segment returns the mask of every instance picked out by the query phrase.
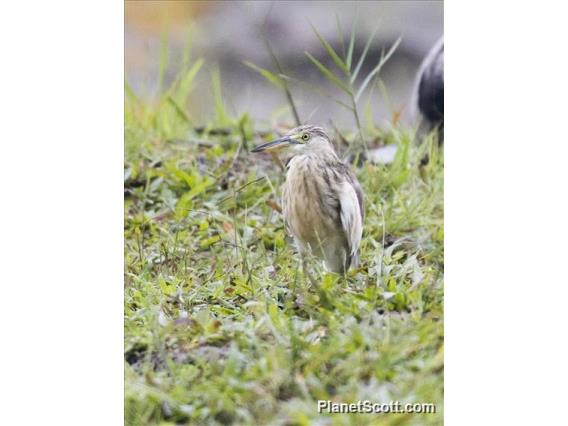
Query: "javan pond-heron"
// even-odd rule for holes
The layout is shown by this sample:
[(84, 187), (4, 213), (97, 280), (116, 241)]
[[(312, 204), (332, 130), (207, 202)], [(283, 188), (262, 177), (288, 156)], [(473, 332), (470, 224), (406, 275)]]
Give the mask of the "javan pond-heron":
[(310, 125), (303, 125), (292, 130), (283, 137), (256, 147), (252, 152), (286, 150), (293, 156), (288, 163), (282, 199), (283, 213), (287, 230), (293, 237), (303, 257), (309, 252), (323, 260), (326, 267), (330, 271), (343, 274), (351, 267), (357, 267), (359, 259), (359, 250), (363, 227), (363, 196), (359, 183), (349, 167), (339, 159), (328, 136), (322, 128)]

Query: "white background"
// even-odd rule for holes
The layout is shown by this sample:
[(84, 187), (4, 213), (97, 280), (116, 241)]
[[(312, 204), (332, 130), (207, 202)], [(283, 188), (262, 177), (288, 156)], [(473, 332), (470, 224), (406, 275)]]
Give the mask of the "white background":
[[(0, 382), (3, 424), (121, 424), (123, 420), (122, 195), (123, 135), (123, 5), (118, 2), (37, 2), (4, 3), (0, 19), (0, 157), (1, 213)], [(559, 2), (447, 2), (445, 11), (446, 91), (445, 147), (446, 165), (446, 285), (446, 363), (445, 412), (447, 425), (567, 424), (566, 393), (568, 351), (566, 344), (568, 182), (567, 93), (566, 14)]]

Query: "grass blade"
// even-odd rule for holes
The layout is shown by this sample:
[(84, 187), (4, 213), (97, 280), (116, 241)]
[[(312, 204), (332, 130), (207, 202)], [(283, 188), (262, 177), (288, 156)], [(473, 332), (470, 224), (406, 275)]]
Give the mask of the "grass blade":
[[(390, 114), (394, 117), (397, 112), (386, 87), (380, 78), (379, 80), (378, 78), (377, 84), (380, 94), (384, 102), (387, 107)], [(371, 87), (374, 88), (374, 85)]]
[(159, 65), (157, 87), (157, 93), (159, 94), (161, 93), (165, 77), (165, 74), (168, 67), (169, 59), (169, 51), (168, 40), (166, 34), (164, 33), (161, 38), (160, 56)]
[(357, 16), (355, 16), (352, 26), (348, 50), (346, 60), (346, 65), (349, 70), (351, 70), (352, 61), (352, 57), (354, 48), (355, 34), (355, 26), (357, 18)]
[(339, 105), (345, 108), (351, 112), (354, 112), (354, 108), (351, 106), (339, 100), (335, 99), (333, 100)]
[(203, 58), (199, 58), (192, 66), (187, 72), (185, 76), (184, 76), (181, 84), (184, 86), (187, 84), (191, 84), (193, 81), (195, 77), (201, 68), (204, 62)]
[(380, 23), (379, 21), (379, 25), (377, 25), (371, 34), (364, 48), (363, 52), (360, 57), (358, 63), (354, 72), (352, 75), (350, 82), (353, 83), (356, 79), (359, 72), (368, 52), (370, 45), (374, 38), (376, 33), (378, 30)]
[(337, 67), (341, 69), (343, 73), (347, 76), (349, 75), (349, 71), (345, 64), (342, 60), (337, 54), (333, 48), (319, 33), (315, 27), (311, 25), (314, 32), (318, 38), (320, 42), (332, 59)]
[(387, 54), (382, 57), (378, 64), (369, 74), (365, 79), (361, 85), (355, 97), (356, 102), (362, 94), (367, 86), (371, 80), (380, 70), (383, 66), (389, 59), (397, 48), (401, 41), (401, 37), (399, 37), (387, 53)]
[(182, 58), (181, 65), (182, 63), (181, 69), (183, 70), (187, 69), (188, 66), (190, 62), (192, 50), (192, 28), (190, 27), (187, 32), (187, 40), (182, 52)]
[(337, 35), (340, 42), (343, 57), (346, 57), (345, 46), (344, 36), (339, 17), (340, 16), (336, 13), (335, 15), (336, 17)]
[(176, 98), (181, 102), (186, 102), (189, 95), (193, 87), (193, 82), (197, 74), (201, 68), (204, 62), (200, 57), (191, 67), (181, 79), (179, 85), (178, 92)]
[(167, 98), (167, 102), (172, 106), (180, 118), (187, 123), (187, 124), (192, 125), (191, 121), (188, 116), (183, 109), (176, 101), (172, 96), (168, 96)]
[[(283, 85), (283, 89), (293, 115), (297, 126), (301, 125), (301, 120), (290, 90), (286, 81), (282, 80)], [(262, 33), (263, 40), (272, 60), (276, 66), (280, 74), (284, 74), (283, 70), (278, 59), (273, 51), (269, 41), (264, 31)]]
[(229, 120), (222, 94), (220, 72), (218, 68), (214, 68), (211, 74), (211, 85), (213, 94), (215, 114), (217, 123), (220, 127), (226, 126), (229, 122)]
[(320, 88), (316, 85), (290, 76), (284, 75), (279, 75), (283, 80), (297, 84), (323, 97), (334, 100), (334, 95)]
[(140, 102), (134, 91), (132, 87), (125, 78), (125, 91), (127, 95), (127, 98), (136, 103)]
[(348, 86), (343, 82), (316, 59), (309, 53), (305, 52), (306, 55), (325, 77), (335, 85), (344, 91), (349, 95), (351, 95), (351, 92)]
[(257, 72), (264, 77), (267, 81), (275, 86), (280, 89), (284, 89), (284, 84), (281, 77), (263, 68), (259, 67), (252, 63), (248, 61), (242, 61), (245, 65)]

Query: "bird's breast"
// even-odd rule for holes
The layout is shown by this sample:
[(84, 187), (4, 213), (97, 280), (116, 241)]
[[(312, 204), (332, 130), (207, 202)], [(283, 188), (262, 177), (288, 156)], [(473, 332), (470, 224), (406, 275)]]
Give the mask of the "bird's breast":
[(338, 213), (339, 201), (334, 192), (324, 164), (319, 163), (309, 158), (296, 157), (290, 162), (283, 194), (283, 213), (290, 232), (304, 243), (314, 244), (323, 242), (334, 235), (338, 231), (339, 217)]

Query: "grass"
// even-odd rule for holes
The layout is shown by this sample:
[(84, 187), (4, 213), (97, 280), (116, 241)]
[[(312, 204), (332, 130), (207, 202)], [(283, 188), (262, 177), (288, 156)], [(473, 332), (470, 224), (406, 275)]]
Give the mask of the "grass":
[(361, 68), (366, 59), (369, 48), (373, 41), (379, 25), (372, 31), (358, 60), (356, 66), (353, 55), (355, 43), (356, 18), (352, 23), (348, 47), (346, 48), (344, 37), (339, 18), (336, 14), (337, 30), (337, 37), (341, 44), (341, 50), (339, 54), (319, 32), (312, 24), (311, 27), (320, 44), (332, 61), (336, 69), (340, 71), (340, 76), (331, 68), (326, 66), (308, 52), (303, 52), (324, 78), (337, 88), (348, 98), (347, 103), (343, 100), (331, 97), (324, 91), (302, 81), (284, 74), (281, 66), (266, 37), (262, 34), (272, 61), (278, 70), (278, 74), (257, 66), (247, 61), (243, 63), (261, 75), (270, 83), (278, 89), (284, 92), (289, 106), (297, 125), (302, 124), (288, 84), (288, 81), (297, 83), (326, 97), (330, 97), (335, 102), (350, 111), (353, 115), (359, 135), (358, 140), (353, 140), (350, 146), (351, 153), (363, 151), (367, 152), (368, 148), (359, 112), (361, 96), (379, 79), (380, 71), (396, 50), (401, 40), (400, 36), (386, 53), (383, 51), (379, 60), (356, 89), (356, 82)]
[[(272, 137), (271, 129), (262, 129), (245, 114), (235, 119), (225, 112), (218, 73), (212, 79), (215, 115), (207, 126), (197, 129), (185, 107), (193, 79), (202, 64), (198, 61), (188, 65), (162, 96), (153, 102), (139, 100), (126, 86), (125, 107), (125, 421), (127, 425), (168, 424), (309, 425), (442, 425), (443, 411), (443, 156), (433, 134), (418, 146), (410, 132), (399, 128), (373, 129), (372, 138), (398, 145), (395, 161), (389, 165), (364, 164), (355, 170), (365, 193), (366, 213), (360, 267), (345, 278), (323, 271), (318, 263), (311, 262), (320, 285), (316, 289), (303, 280), (299, 259), (286, 234), (279, 210), (279, 196), (284, 173), (270, 158), (248, 154), (246, 149)], [(423, 402), (436, 404), (436, 414), (317, 414), (317, 399), (340, 402), (371, 401)], [(347, 136), (353, 143), (357, 137), (357, 129)], [(429, 160), (425, 166), (421, 161), (427, 153)]]

